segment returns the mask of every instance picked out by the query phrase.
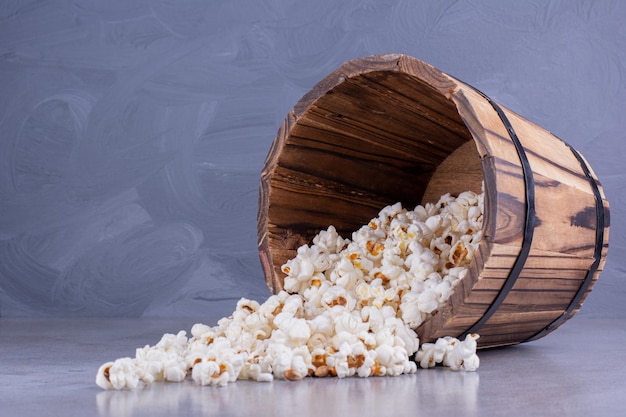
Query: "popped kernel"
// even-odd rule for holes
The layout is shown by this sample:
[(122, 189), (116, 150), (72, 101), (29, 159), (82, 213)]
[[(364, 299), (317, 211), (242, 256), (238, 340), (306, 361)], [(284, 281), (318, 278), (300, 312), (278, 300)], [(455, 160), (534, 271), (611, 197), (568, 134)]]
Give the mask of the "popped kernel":
[(447, 302), (457, 285), (465, 275), (482, 238), (484, 194), (464, 192), (456, 198), (446, 193), (436, 202), (406, 210), (398, 203), (383, 208), (376, 217), (352, 234), (351, 239), (341, 238), (333, 226), (319, 232), (312, 244), (299, 247), (296, 256), (280, 267), (284, 275), (284, 289), (261, 303), (241, 298), (231, 316), (220, 319), (214, 327), (195, 323), (188, 338), (184, 330), (176, 334), (165, 334), (156, 345), (137, 349), (135, 358), (123, 358), (101, 365), (96, 376), (96, 384), (105, 389), (133, 389), (145, 387), (156, 381), (183, 381), (188, 375), (200, 385), (223, 386), (238, 379), (271, 381), (275, 378), (296, 381), (308, 377), (392, 376), (416, 372), (418, 363), (423, 369), (442, 364), (454, 370), (475, 371), (480, 364), (476, 353), (478, 334), (468, 335), (463, 341), (450, 337), (439, 338), (435, 343), (420, 343), (415, 330)]

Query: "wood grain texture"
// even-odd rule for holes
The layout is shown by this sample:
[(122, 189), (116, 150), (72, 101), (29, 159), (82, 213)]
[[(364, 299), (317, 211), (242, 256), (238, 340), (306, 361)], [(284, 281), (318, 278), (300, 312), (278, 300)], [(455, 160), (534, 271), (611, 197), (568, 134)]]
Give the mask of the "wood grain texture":
[[(527, 205), (525, 176), (533, 177), (535, 217), (531, 219), (533, 232), (527, 257), (512, 288), (495, 312), (480, 329), (479, 347), (499, 346), (523, 342), (539, 332), (565, 313), (589, 273), (592, 282), (568, 318), (577, 312), (603, 268), (608, 246), (609, 206), (598, 180), (589, 166), (591, 180), (568, 145), (545, 130), (505, 108), (504, 113), (520, 142), (533, 173), (524, 172), (520, 156), (502, 119), (485, 96), (473, 88), (421, 61), (404, 55), (380, 55), (349, 61), (316, 85), (292, 110), (281, 127), (268, 156), (262, 174), (258, 222), (260, 255), (268, 286), (275, 292), (282, 288), (281, 265), (294, 256), (297, 248), (307, 243), (321, 230), (333, 225), (345, 236), (376, 215), (383, 206), (399, 201), (408, 207), (437, 198), (448, 191), (455, 194), (468, 189), (479, 191), (483, 182), (485, 193), (484, 239), (468, 273), (447, 304), (417, 330), (423, 342), (439, 337), (461, 335), (483, 317), (500, 292), (522, 250)], [(597, 237), (602, 237), (602, 249), (597, 271), (591, 273)], [(592, 183), (597, 184), (602, 204), (598, 213)], [(598, 234), (598, 215), (605, 218), (603, 230)]]

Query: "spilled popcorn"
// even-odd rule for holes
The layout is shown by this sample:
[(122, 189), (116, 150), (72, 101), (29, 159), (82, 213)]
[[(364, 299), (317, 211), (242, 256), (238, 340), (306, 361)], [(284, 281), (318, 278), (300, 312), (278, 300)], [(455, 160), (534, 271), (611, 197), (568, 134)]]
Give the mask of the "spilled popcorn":
[(96, 384), (105, 389), (136, 389), (160, 381), (182, 381), (189, 376), (198, 384), (222, 386), (240, 379), (271, 381), (275, 379), (299, 380), (305, 377), (393, 376), (416, 372), (417, 366), (428, 368), (440, 364), (454, 370), (474, 371), (480, 365), (476, 350), (478, 335), (470, 334), (463, 341), (448, 336), (420, 346), (415, 329), (448, 300), (457, 284), (464, 276), (482, 237), (483, 195), (468, 191), (456, 197), (446, 194), (435, 204), (429, 203), (411, 210), (403, 209), (400, 203), (385, 207), (375, 218), (352, 234), (352, 240), (341, 238), (332, 226), (318, 234), (311, 244), (298, 248), (297, 256), (281, 267), (285, 275), (284, 290), (268, 298), (263, 304), (242, 297), (231, 316), (220, 319), (215, 327), (195, 323), (188, 338), (184, 330), (175, 335), (166, 333), (157, 344), (137, 349), (135, 358), (122, 358), (103, 364), (97, 372)]

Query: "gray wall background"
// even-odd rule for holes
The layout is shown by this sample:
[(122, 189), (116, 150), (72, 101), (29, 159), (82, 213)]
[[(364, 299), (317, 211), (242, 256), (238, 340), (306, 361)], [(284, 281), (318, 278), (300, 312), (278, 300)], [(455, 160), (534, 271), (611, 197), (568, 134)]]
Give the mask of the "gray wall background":
[(4, 1), (0, 5), (0, 315), (6, 317), (33, 316), (112, 316), (201, 317), (209, 312), (230, 313), (242, 295), (263, 301), (268, 295), (256, 250), (257, 192), (263, 160), (284, 117), (302, 95), (345, 60), (377, 53), (401, 52), (420, 58), (480, 89), (500, 103), (558, 135), (585, 155), (601, 180), (612, 207), (611, 244), (607, 266), (579, 316), (626, 317), (624, 196), (626, 185), (623, 160), (626, 155), (626, 2), (615, 0), (488, 0), (435, 1), (387, 0), (299, 1), (295, 0), (153, 1), (144, 0)]

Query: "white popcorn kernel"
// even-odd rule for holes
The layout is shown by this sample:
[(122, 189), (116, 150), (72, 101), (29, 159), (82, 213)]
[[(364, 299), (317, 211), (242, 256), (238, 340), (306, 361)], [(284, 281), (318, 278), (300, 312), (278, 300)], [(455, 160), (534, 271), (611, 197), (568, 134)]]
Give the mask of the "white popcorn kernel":
[(363, 378), (368, 377), (372, 374), (372, 367), (374, 366), (375, 362), (370, 351), (361, 343), (352, 346), (352, 353), (348, 360), (349, 366), (356, 368), (356, 375)]
[(259, 309), (260, 306), (258, 302), (245, 298), (241, 298), (237, 303), (236, 307), (236, 311), (240, 311), (246, 314), (246, 316), (251, 314), (255, 312)]
[(454, 350), (458, 348), (459, 352), (459, 356), (461, 356), (461, 369), (467, 371), (475, 371), (479, 366), (479, 359), (476, 354), (477, 344), (477, 340), (480, 336), (477, 334), (468, 334), (463, 342), (459, 343), (450, 353), (454, 353)]
[(349, 310), (353, 310), (357, 301), (351, 296), (347, 290), (342, 287), (336, 286), (331, 286), (322, 297), (321, 301), (323, 306), (328, 309), (338, 306), (346, 308)]
[(417, 301), (418, 307), (420, 311), (427, 313), (431, 313), (438, 308), (437, 296), (435, 292), (430, 289), (423, 292), (418, 296)]
[(274, 377), (281, 379), (285, 379), (285, 373), (290, 370), (293, 357), (293, 350), (281, 343), (270, 343), (267, 350), (268, 360), (271, 360), (271, 367)]
[(203, 334), (208, 333), (211, 329), (211, 327), (204, 324), (198, 323), (197, 323), (193, 325), (191, 329), (191, 333), (192, 337), (196, 339), (201, 337)]
[(367, 349), (372, 349), (376, 347), (377, 343), (376, 338), (374, 334), (370, 332), (366, 332), (368, 333), (360, 333), (358, 336), (359, 340), (361, 340), (364, 345)]
[(395, 339), (395, 345), (403, 347), (407, 351), (410, 356), (417, 351), (419, 347), (419, 339), (416, 333), (408, 326), (401, 320), (396, 318), (397, 319), (387, 319), (386, 324), (393, 330)]
[(157, 349), (167, 352), (179, 353), (185, 350), (188, 340), (186, 336), (186, 331), (182, 330), (175, 335), (173, 334), (165, 334), (155, 347)]
[(288, 296), (284, 301), (280, 312), (293, 316), (295, 316), (299, 314), (302, 308), (303, 302), (302, 297), (298, 294), (294, 294)]
[(145, 374), (149, 375), (150, 382), (163, 380), (163, 371), (165, 362), (170, 360), (170, 357), (177, 355), (169, 353), (156, 347), (151, 347), (147, 345), (142, 348), (136, 348), (135, 363), (143, 369)]
[(420, 348), (416, 355), (415, 359), (419, 362), (421, 368), (428, 368), (436, 366), (437, 362), (435, 358), (435, 345), (431, 343), (424, 343)]
[(332, 337), (335, 327), (334, 321), (332, 317), (326, 314), (323, 314), (316, 316), (308, 322), (311, 330), (312, 334), (321, 334), (327, 338)]
[(368, 323), (364, 323), (359, 313), (357, 312), (345, 312), (345, 313), (335, 318), (334, 322), (335, 326), (335, 332), (338, 334), (342, 332), (350, 333), (355, 335), (363, 331), (367, 331), (369, 327)]
[(376, 343), (375, 345), (378, 347), (385, 345), (393, 346), (395, 343), (394, 331), (390, 328), (384, 327), (380, 329), (375, 333)]
[(113, 362), (108, 362), (101, 366), (96, 380), (99, 386), (106, 389), (114, 389), (118, 390), (125, 389), (132, 389), (143, 388), (145, 384), (141, 377), (143, 372), (137, 366), (134, 360), (128, 357), (118, 359)]
[(227, 379), (219, 377), (223, 374), (222, 370), (217, 362), (212, 360), (213, 361), (203, 361), (198, 363), (193, 367), (192, 372), (192, 377), (195, 382), (201, 385), (216, 385), (223, 386), (227, 384)]
[(309, 367), (306, 362), (306, 358), (301, 355), (294, 354), (292, 359), (291, 366), (289, 370), (285, 372), (285, 379), (292, 380), (299, 380), (303, 378), (308, 375)]
[(239, 379), (246, 380), (258, 380), (261, 374), (262, 374), (261, 367), (258, 363), (251, 362), (247, 360), (243, 365), (241, 370), (238, 376)]
[(476, 353), (472, 354), (468, 357), (464, 358), (463, 363), (461, 367), (462, 370), (472, 372), (477, 370), (479, 366), (480, 362), (478, 355)]
[(437, 361), (455, 371), (461, 370), (474, 371), (479, 367), (479, 359), (476, 353), (477, 344), (476, 341), (480, 336), (476, 334), (468, 334), (463, 342), (455, 338), (449, 337), (445, 337), (437, 340), (436, 345), (440, 344), (439, 350), (444, 350), (442, 361)]
[(332, 282), (336, 285), (346, 289), (350, 289), (354, 288), (357, 281), (361, 280), (363, 276), (363, 271), (356, 265), (361, 265), (362, 259), (355, 255), (354, 259), (342, 258), (331, 272), (329, 277), (331, 282)]
[(383, 314), (380, 308), (373, 306), (365, 306), (361, 311), (361, 316), (363, 321), (368, 323), (370, 330), (374, 333), (376, 333), (384, 327), (384, 319)]
[(409, 246), (411, 252), (403, 263), (408, 267), (410, 274), (419, 279), (424, 279), (431, 273), (435, 271), (435, 268), (439, 262), (434, 252), (428, 248), (422, 246), (415, 242), (411, 242)]
[(178, 362), (170, 362), (164, 366), (164, 371), (163, 369), (164, 376), (164, 380), (172, 382), (180, 382), (184, 380), (186, 376), (185, 367), (184, 362), (182, 365)]
[(443, 225), (443, 219), (441, 215), (436, 215), (429, 217), (425, 222), (426, 226), (434, 233), (437, 233)]
[(96, 384), (100, 387), (106, 390), (114, 389), (113, 385), (110, 380), (110, 369), (115, 362), (106, 362), (100, 366), (97, 372), (96, 379)]
[(332, 337), (330, 341), (333, 348), (337, 350), (341, 348), (343, 344), (351, 345), (358, 342), (359, 340), (357, 335), (347, 331), (343, 331), (336, 334)]
[(342, 250), (343, 248), (349, 241), (340, 237), (337, 233), (335, 227), (331, 226), (326, 230), (322, 230), (313, 240), (313, 244), (317, 246), (322, 250), (329, 254), (335, 254)]
[(372, 298), (373, 294), (372, 293), (370, 284), (363, 282), (357, 286), (355, 291), (356, 297), (358, 301), (368, 301)]
[(384, 253), (383, 251), (382, 266), (396, 266), (400, 267), (404, 266), (405, 262), (404, 258), (400, 256), (405, 252), (400, 246), (395, 246), (394, 242), (389, 242), (389, 247), (386, 246)]
[(392, 205), (387, 206), (380, 211), (378, 217), (379, 221), (383, 224), (387, 224), (390, 220), (392, 218), (402, 210), (402, 206), (399, 202)]
[(262, 319), (267, 321), (271, 325), (275, 316), (283, 310), (284, 300), (290, 295), (284, 291), (280, 291), (279, 293), (271, 296), (259, 307), (258, 313)]
[(263, 339), (270, 336), (269, 335), (271, 332), (272, 328), (267, 319), (257, 312), (254, 313), (245, 318), (244, 324), (244, 328), (256, 339)]
[(410, 291), (403, 294), (400, 306), (401, 311), (403, 320), (407, 325), (413, 328), (417, 328), (424, 320), (425, 313), (419, 308), (418, 301), (419, 293), (414, 292)]
[(296, 278), (299, 274), (300, 263), (298, 258), (297, 257), (287, 261), (286, 263), (281, 266), (281, 271), (287, 275), (287, 278)]
[(448, 281), (442, 281), (435, 286), (434, 291), (435, 295), (435, 299), (438, 305), (437, 308), (448, 300), (452, 294), (453, 290), (451, 283)]
[(350, 344), (349, 342), (345, 342), (333, 353), (327, 356), (326, 361), (332, 373), (336, 376), (340, 378), (348, 377), (353, 375), (357, 372), (354, 368), (350, 368), (348, 361), (348, 355), (351, 353), (349, 348)]
[(293, 316), (286, 312), (282, 312), (276, 316), (274, 323), (278, 328), (281, 331), (286, 335), (287, 339), (285, 342), (290, 346), (298, 346), (307, 343), (311, 335), (310, 327), (305, 319), (293, 317)]
[(375, 362), (379, 365), (380, 371), (385, 375), (395, 376), (404, 373), (413, 373), (413, 368), (410, 364), (408, 352), (402, 347), (385, 344), (376, 348)]
[(422, 368), (429, 368), (442, 363), (446, 353), (451, 347), (450, 342), (457, 339), (445, 338), (438, 338), (435, 343), (426, 343), (422, 344), (419, 350), (416, 354), (416, 358)]

